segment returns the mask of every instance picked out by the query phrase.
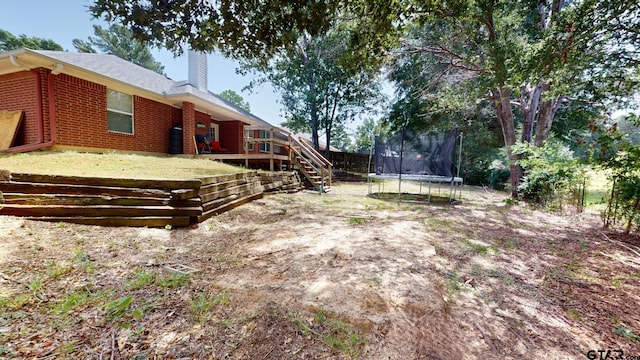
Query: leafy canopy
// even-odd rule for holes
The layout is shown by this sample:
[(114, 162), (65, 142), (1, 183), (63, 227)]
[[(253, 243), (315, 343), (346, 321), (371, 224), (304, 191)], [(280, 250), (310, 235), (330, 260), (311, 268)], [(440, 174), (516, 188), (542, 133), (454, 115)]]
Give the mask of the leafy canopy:
[(232, 90), (228, 89), (223, 91), (217, 95), (221, 98), (227, 101), (248, 112), (250, 112), (250, 104), (246, 101), (244, 99), (241, 95), (236, 92)]
[(98, 25), (93, 25), (94, 33), (95, 37), (89, 37), (87, 41), (79, 39), (73, 39), (72, 42), (74, 46), (79, 52), (96, 53), (96, 48), (104, 53), (113, 55), (161, 74), (164, 72), (164, 66), (159, 62), (154, 59), (149, 46), (142, 42), (134, 38), (132, 32), (123, 26), (119, 25), (111, 25), (108, 30)]
[(63, 51), (62, 47), (51, 39), (47, 39), (35, 37), (28, 37), (24, 34), (16, 36), (6, 30), (0, 29), (0, 51), (8, 51), (20, 48), (26, 48), (34, 50), (44, 50)]

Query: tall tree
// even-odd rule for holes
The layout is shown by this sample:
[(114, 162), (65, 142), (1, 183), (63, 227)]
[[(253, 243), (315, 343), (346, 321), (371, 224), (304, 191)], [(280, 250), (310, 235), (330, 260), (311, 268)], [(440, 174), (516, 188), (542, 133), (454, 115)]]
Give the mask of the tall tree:
[(79, 39), (73, 39), (72, 42), (74, 46), (79, 52), (96, 53), (96, 48), (104, 53), (114, 55), (133, 63), (154, 71), (163, 75), (164, 67), (161, 63), (156, 61), (150, 51), (150, 47), (141, 41), (134, 38), (133, 33), (125, 27), (120, 25), (111, 25), (109, 29), (105, 29), (99, 25), (93, 25), (94, 33), (95, 37), (88, 37), (87, 41)]
[(236, 92), (232, 90), (228, 89), (223, 91), (217, 95), (221, 98), (227, 101), (248, 112), (250, 112), (250, 104), (246, 101), (244, 99), (241, 95)]
[[(366, 111), (375, 99), (379, 98), (380, 92), (376, 76), (376, 67), (374, 63), (361, 62), (359, 67), (344, 65), (350, 55), (348, 50), (344, 29), (339, 27), (322, 36), (313, 37), (308, 34), (303, 34), (299, 37), (296, 47), (284, 52), (266, 64), (256, 61), (244, 61), (242, 68), (245, 72), (250, 71), (265, 74), (259, 81), (269, 81), (280, 94), (282, 103), (288, 120), (283, 125), (298, 131), (311, 131), (313, 148), (319, 149), (319, 129), (324, 129), (326, 144), (333, 144), (332, 136), (362, 111)], [(325, 151), (325, 157), (330, 157), (328, 146)]]
[(6, 30), (0, 29), (0, 51), (8, 51), (20, 48), (26, 48), (34, 50), (46, 50), (63, 51), (62, 47), (51, 39), (47, 39), (35, 37), (28, 37), (24, 34), (16, 36)]
[[(91, 9), (94, 15), (119, 20), (132, 29), (137, 37), (153, 40), (179, 52), (184, 42), (199, 50), (219, 49), (237, 57), (249, 57), (266, 63), (283, 48), (294, 48), (301, 33), (313, 37), (324, 32), (346, 17), (355, 24), (349, 34), (353, 60), (365, 60), (378, 57), (387, 51), (407, 24), (430, 25), (434, 30), (421, 39), (408, 39), (404, 45), (414, 47), (413, 51), (429, 53), (438, 56), (442, 63), (472, 75), (476, 84), (476, 92), (491, 100), (509, 155), (513, 191), (516, 196), (521, 170), (517, 164), (518, 156), (509, 149), (517, 140), (514, 108), (519, 100), (527, 119), (536, 118), (535, 142), (541, 145), (548, 136), (559, 102), (573, 98), (593, 102), (620, 100), (631, 90), (638, 87), (638, 52), (640, 48), (640, 6), (636, 1), (620, 0), (580, 0), (576, 1), (554, 0), (405, 0), (393, 1), (371, 0), (285, 0), (253, 3), (235, 0), (220, 3), (196, 0), (133, 2), (122, 0), (97, 0)], [(525, 123), (524, 141), (528, 141), (534, 132), (529, 130), (535, 121)]]

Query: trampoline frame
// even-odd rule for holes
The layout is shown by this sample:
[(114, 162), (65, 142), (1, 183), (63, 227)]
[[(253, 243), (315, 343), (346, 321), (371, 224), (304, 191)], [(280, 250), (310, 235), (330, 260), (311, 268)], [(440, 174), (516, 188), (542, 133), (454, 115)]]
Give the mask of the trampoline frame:
[(401, 200), (402, 188), (402, 181), (418, 182), (420, 185), (420, 189), (419, 193), (421, 196), (423, 183), (428, 183), (427, 203), (431, 201), (431, 194), (432, 184), (436, 183), (439, 185), (445, 183), (449, 183), (449, 201), (452, 203), (456, 201), (456, 198), (461, 199), (462, 192), (463, 178), (459, 177), (449, 177), (433, 175), (398, 174), (392, 174), (380, 175), (373, 173), (368, 173), (368, 195), (375, 194), (379, 196), (384, 190), (384, 182), (378, 182), (378, 189), (377, 193), (372, 191), (374, 179), (381, 180), (399, 180), (398, 197), (398, 201), (407, 202), (416, 202), (412, 201)]
[[(462, 131), (459, 135), (459, 143), (457, 151), (458, 163), (456, 176), (427, 175), (409, 174), (384, 174), (368, 173), (368, 194), (372, 195), (372, 184), (374, 179), (383, 180), (398, 180), (398, 202), (417, 202), (415, 201), (401, 200), (402, 190), (402, 181), (420, 182), (420, 190), (419, 194), (422, 195), (422, 183), (428, 183), (428, 191), (427, 202), (431, 202), (431, 193), (432, 183), (437, 183), (439, 187), (441, 183), (449, 183), (449, 203), (455, 203), (457, 194), (460, 201), (462, 194), (463, 179), (460, 175), (460, 171), (463, 137)], [(378, 183), (378, 198), (381, 193), (381, 185), (384, 191), (384, 182), (378, 182)], [(373, 151), (373, 145), (369, 155), (369, 169), (371, 166)], [(373, 135), (372, 137), (372, 145), (375, 141)], [(399, 162), (402, 164), (402, 155)]]

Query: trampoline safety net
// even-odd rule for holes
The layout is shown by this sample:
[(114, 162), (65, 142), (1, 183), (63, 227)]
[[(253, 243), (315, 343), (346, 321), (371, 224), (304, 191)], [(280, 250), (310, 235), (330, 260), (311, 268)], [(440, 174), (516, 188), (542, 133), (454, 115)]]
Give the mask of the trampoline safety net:
[(404, 174), (452, 177), (456, 175), (456, 144), (458, 132), (455, 130), (433, 134), (418, 133), (406, 129), (391, 136), (384, 141), (377, 136), (375, 140), (375, 167), (376, 175), (391, 175)]

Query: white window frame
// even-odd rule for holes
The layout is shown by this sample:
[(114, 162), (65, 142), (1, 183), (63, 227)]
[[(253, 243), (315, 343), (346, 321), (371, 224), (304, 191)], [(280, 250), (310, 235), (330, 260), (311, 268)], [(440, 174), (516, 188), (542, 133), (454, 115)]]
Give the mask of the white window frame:
[[(243, 132), (247, 134), (247, 138), (249, 139), (253, 139), (254, 137), (254, 130), (249, 130), (243, 129)], [(249, 142), (248, 151), (254, 151), (254, 143), (250, 143)], [(243, 138), (243, 148), (246, 149), (247, 143)]]
[(220, 141), (219, 138), (219, 124), (211, 123), (209, 129), (209, 136), (211, 136), (212, 135), (212, 131), (213, 129), (213, 134), (212, 140), (215, 141)]
[[(135, 131), (134, 112), (135, 114), (134, 105), (134, 100), (133, 96), (116, 90), (111, 89), (107, 89), (107, 102), (106, 100), (107, 106), (106, 105), (107, 115), (107, 128), (109, 132), (130, 135), (135, 135)], [(130, 116), (131, 120), (131, 132), (129, 132), (114, 130), (109, 129), (109, 122), (108, 113), (111, 112)], [(111, 91), (131, 97), (131, 113), (117, 109), (113, 109), (109, 108), (108, 92)]]
[[(260, 152), (267, 153), (271, 152), (270, 151), (270, 143), (268, 142), (260, 142), (259, 145)], [(266, 130), (259, 130), (259, 138), (262, 139), (266, 139), (270, 138), (270, 131)]]

